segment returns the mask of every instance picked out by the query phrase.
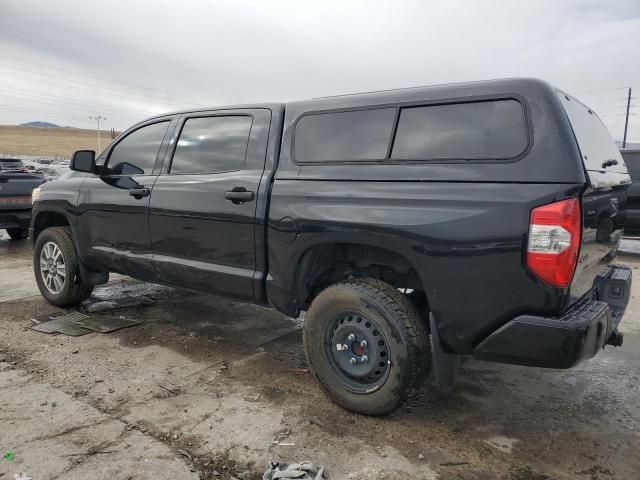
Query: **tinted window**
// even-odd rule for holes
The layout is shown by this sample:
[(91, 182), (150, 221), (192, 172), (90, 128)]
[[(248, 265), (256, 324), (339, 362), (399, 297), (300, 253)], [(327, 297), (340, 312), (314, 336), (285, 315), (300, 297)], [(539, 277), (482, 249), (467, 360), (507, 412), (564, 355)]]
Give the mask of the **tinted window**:
[(618, 161), (617, 165), (612, 165), (606, 168), (605, 172), (616, 172), (627, 173), (619, 150), (606, 127), (597, 115), (582, 103), (562, 93), (558, 94), (569, 119), (581, 153), (583, 157), (583, 163), (587, 170), (604, 171), (603, 163), (612, 160)]
[(252, 123), (252, 118), (248, 116), (221, 116), (215, 117), (190, 118), (185, 123), (179, 138), (173, 158), (170, 173), (213, 173), (227, 171), (238, 170), (243, 167)]
[(634, 183), (640, 182), (640, 152), (623, 152), (622, 155), (629, 173)]
[(165, 133), (169, 125), (170, 121), (166, 121), (146, 126), (134, 131), (128, 135), (113, 148), (108, 160), (108, 169), (110, 174), (119, 175), (128, 175), (151, 174), (153, 169), (157, 154), (162, 142)]
[(397, 110), (392, 108), (355, 111), (308, 115), (302, 117), (297, 124), (295, 134), (295, 161), (302, 162), (350, 161), (385, 159)]
[(420, 160), (425, 159), (474, 159), (511, 158), (521, 153), (527, 145), (527, 137), (524, 114), (521, 104), (514, 100), (492, 101), (405, 108), (401, 110), (392, 153), (392, 159)]

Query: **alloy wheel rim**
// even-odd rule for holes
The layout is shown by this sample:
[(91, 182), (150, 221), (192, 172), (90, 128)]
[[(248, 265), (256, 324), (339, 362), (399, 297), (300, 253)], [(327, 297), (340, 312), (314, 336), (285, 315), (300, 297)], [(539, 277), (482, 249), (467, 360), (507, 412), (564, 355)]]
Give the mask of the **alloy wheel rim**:
[(40, 255), (40, 266), (41, 277), (46, 288), (51, 294), (58, 294), (63, 290), (66, 280), (67, 275), (64, 257), (58, 245), (52, 241), (48, 241), (43, 245)]

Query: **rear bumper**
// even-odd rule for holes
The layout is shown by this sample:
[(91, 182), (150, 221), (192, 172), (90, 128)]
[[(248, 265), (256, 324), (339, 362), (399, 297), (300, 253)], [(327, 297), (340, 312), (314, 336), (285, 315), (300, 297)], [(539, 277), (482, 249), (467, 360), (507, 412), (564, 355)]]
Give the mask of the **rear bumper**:
[(12, 210), (6, 211), (0, 210), (0, 229), (13, 228), (27, 228), (30, 226), (31, 214), (31, 209), (17, 210)]
[(487, 337), (474, 349), (473, 356), (479, 359), (513, 364), (552, 368), (569, 368), (584, 360), (592, 357), (609, 342), (618, 345), (621, 341), (621, 335), (616, 331), (628, 304), (632, 278), (631, 269), (623, 266), (612, 266), (607, 273), (596, 280), (592, 294), (581, 301), (561, 317), (548, 317), (529, 315), (518, 316)]

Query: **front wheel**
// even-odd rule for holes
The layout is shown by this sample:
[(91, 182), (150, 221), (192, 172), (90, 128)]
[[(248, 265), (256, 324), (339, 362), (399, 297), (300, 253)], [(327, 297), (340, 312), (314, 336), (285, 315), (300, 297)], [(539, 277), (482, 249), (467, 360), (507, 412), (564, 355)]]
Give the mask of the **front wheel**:
[(314, 299), (306, 315), (304, 330), (304, 343), (307, 360), (311, 371), (332, 400), (343, 407), (356, 412), (371, 415), (382, 415), (392, 411), (417, 393), (429, 369), (430, 359), (429, 338), (425, 323), (410, 300), (394, 287), (382, 281), (371, 279), (354, 279), (328, 287)]
[(94, 287), (82, 281), (80, 276), (79, 259), (68, 227), (52, 227), (43, 231), (38, 237), (34, 247), (33, 256), (34, 271), (38, 287), (43, 297), (50, 303), (56, 306), (63, 307), (77, 304), (89, 297)]

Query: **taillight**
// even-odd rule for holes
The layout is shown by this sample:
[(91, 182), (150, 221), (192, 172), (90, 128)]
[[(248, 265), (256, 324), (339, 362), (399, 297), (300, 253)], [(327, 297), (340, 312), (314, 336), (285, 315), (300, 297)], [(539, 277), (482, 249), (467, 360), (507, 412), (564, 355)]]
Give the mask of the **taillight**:
[(531, 212), (527, 253), (527, 266), (537, 277), (555, 287), (567, 287), (571, 282), (576, 266), (580, 247), (581, 229), (581, 211), (579, 199), (573, 198), (534, 208)]

